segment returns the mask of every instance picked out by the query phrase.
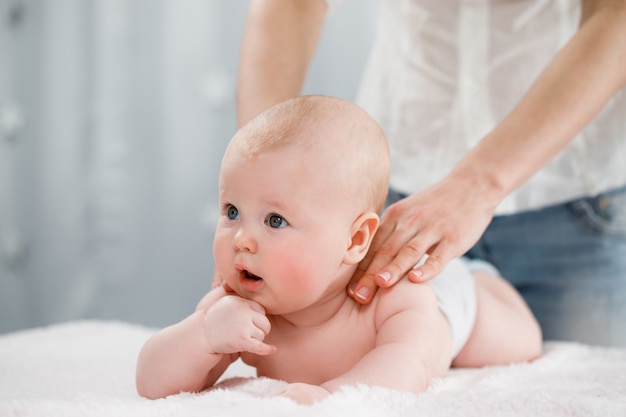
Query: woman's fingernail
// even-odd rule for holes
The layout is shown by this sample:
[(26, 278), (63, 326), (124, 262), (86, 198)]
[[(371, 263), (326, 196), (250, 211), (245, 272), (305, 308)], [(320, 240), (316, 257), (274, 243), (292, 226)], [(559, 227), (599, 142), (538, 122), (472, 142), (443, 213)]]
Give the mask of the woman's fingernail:
[(388, 272), (383, 272), (378, 274), (379, 277), (386, 282), (389, 282), (391, 278), (391, 274)]
[(355, 293), (354, 286), (350, 285), (348, 288), (348, 293), (350, 296), (354, 296)]
[(424, 274), (423, 273), (421, 270), (414, 270), (410, 271), (410, 273), (416, 280), (421, 280)]
[(362, 287), (357, 290), (356, 295), (359, 298), (363, 300), (367, 300), (369, 296), (370, 292), (369, 288), (365, 287)]

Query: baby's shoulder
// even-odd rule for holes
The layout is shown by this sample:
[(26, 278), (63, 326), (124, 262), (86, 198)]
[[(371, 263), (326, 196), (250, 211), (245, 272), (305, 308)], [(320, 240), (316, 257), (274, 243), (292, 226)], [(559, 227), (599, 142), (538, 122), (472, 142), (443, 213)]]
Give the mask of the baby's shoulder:
[(409, 301), (412, 305), (415, 299), (429, 298), (434, 297), (434, 292), (431, 286), (428, 282), (422, 283), (415, 283), (406, 278), (404, 278), (391, 287), (383, 289), (384, 288), (379, 289), (378, 295), (379, 299), (379, 303), (383, 303), (403, 301)]
[(405, 278), (400, 281), (391, 287), (384, 289), (379, 289), (376, 298), (375, 318), (377, 322), (383, 321), (387, 318), (404, 311), (412, 311), (426, 314), (433, 313), (437, 313), (438, 309), (436, 297), (432, 287), (427, 283), (414, 283)]

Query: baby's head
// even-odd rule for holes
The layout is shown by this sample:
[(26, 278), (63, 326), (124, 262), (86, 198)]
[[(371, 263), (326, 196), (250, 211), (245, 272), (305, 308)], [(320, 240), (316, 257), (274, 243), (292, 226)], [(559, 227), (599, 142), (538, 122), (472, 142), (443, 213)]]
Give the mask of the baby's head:
[[(343, 290), (358, 263), (365, 255), (378, 224), (378, 213), (382, 208), (387, 194), (390, 162), (386, 139), (376, 122), (360, 108), (344, 100), (320, 96), (306, 96), (289, 100), (272, 107), (253, 119), (236, 133), (226, 150), (222, 164), (219, 189), (222, 214), (216, 232), (214, 252), (218, 273), (239, 294), (259, 302), (271, 313), (279, 314), (300, 309), (333, 290)], [(307, 293), (306, 300), (295, 297), (297, 293)]]
[[(330, 192), (339, 190), (341, 198), (348, 198), (354, 202), (359, 202), (361, 210), (380, 211), (385, 201), (388, 189), (389, 173), (389, 158), (386, 138), (377, 123), (361, 108), (345, 100), (324, 96), (302, 96), (280, 103), (267, 110), (252, 120), (235, 135), (230, 144), (227, 153), (235, 149), (246, 154), (252, 159), (266, 153), (284, 148), (292, 147), (293, 157), (301, 161), (302, 170), (313, 169), (310, 173), (316, 189)], [(287, 167), (276, 166), (276, 170), (287, 170)]]

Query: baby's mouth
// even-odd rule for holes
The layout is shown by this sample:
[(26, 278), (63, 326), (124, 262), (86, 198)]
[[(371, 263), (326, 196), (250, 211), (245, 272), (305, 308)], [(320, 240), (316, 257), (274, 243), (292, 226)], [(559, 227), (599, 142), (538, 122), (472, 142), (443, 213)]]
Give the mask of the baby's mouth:
[(239, 284), (241, 289), (245, 291), (252, 292), (258, 291), (264, 284), (264, 280), (260, 277), (251, 273), (245, 269), (240, 271), (240, 282)]
[(244, 277), (251, 280), (258, 281), (262, 280), (262, 278), (253, 274), (246, 270), (245, 270), (243, 271), (242, 272)]

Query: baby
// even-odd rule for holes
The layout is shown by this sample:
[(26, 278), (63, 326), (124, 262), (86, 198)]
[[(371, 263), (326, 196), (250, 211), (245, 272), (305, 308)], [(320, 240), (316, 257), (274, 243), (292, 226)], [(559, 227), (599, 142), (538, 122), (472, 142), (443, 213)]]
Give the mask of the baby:
[(433, 377), (444, 375), (450, 366), (476, 367), (530, 360), (540, 355), (542, 341), (539, 326), (522, 299), (511, 286), (482, 264), (472, 270), (464, 260), (454, 260), (443, 273), (428, 283), (418, 284), (405, 280), (390, 288), (379, 290), (371, 304), (361, 305), (346, 294), (346, 287), (367, 252), (379, 224), (378, 215), (386, 199), (390, 163), (386, 140), (380, 128), (362, 109), (346, 101), (317, 95), (295, 98), (271, 107), (236, 132), (223, 157), (219, 182), (221, 213), (213, 243), (216, 272), (224, 284), (207, 293), (189, 317), (152, 335), (139, 354), (137, 369), (137, 390), (143, 397), (158, 398), (183, 391), (196, 392), (211, 387), (237, 357), (258, 370), (256, 374), (289, 382), (278, 394), (306, 404), (321, 399), (345, 385), (365, 384), (418, 393), (426, 389)]

